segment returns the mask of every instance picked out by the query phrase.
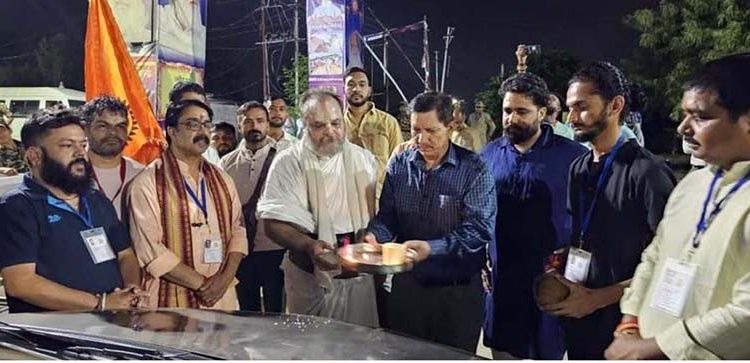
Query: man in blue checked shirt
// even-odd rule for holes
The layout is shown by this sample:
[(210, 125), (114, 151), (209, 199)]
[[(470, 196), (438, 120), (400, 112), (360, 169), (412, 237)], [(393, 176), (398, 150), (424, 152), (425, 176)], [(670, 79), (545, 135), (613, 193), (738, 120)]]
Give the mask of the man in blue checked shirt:
[(494, 237), (496, 210), (495, 186), (491, 175), (480, 156), (450, 142), (448, 125), (452, 118), (452, 98), (446, 94), (430, 92), (416, 96), (411, 103), (411, 127), (415, 146), (393, 157), (388, 165), (378, 214), (370, 223), (364, 241), (371, 243), (396, 241), (417, 252), (412, 257), (417, 264), (412, 271), (394, 276), (388, 304), (388, 322), (391, 329), (440, 343), (471, 351), (476, 349), (483, 316), (482, 290), (480, 272), (486, 256), (486, 246)]

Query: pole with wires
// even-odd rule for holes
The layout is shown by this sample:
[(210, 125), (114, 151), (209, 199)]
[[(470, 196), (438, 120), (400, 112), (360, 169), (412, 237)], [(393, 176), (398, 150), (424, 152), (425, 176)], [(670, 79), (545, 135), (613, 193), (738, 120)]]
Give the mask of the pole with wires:
[(443, 63), (441, 82), (440, 88), (440, 92), (444, 92), (444, 88), (445, 84), (446, 74), (448, 59), (448, 55), (449, 47), (454, 36), (453, 35), (455, 28), (449, 26), (447, 29), (446, 35), (443, 37), (445, 41), (445, 45)]
[[(385, 103), (385, 109), (388, 110), (389, 108), (389, 86), (388, 77), (384, 71), (383, 78), (384, 85)], [(384, 37), (383, 50), (383, 64), (387, 70), (388, 64), (388, 52), (389, 36), (388, 34)]]
[(439, 71), (439, 51), (437, 50), (434, 51), (435, 59), (435, 79), (436, 91), (438, 87), (437, 87), (439, 79), (440, 72)]
[(294, 82), (295, 96), (294, 103), (295, 107), (299, 107), (299, 82), (300, 84), (299, 75), (299, 10), (299, 0), (295, 0), (294, 7), (294, 35), (293, 35), (295, 47), (294, 56)]
[(397, 90), (403, 101), (408, 102), (408, 101), (400, 87), (383, 63), (378, 57), (374, 50), (370, 46), (360, 34), (360, 39), (362, 43), (365, 48), (376, 62)]
[(268, 46), (266, 36), (266, 16), (267, 0), (261, 0), (261, 36), (260, 34), (262, 45), (262, 60), (263, 76), (262, 74), (263, 82), (262, 88), (264, 102), (270, 98), (269, 76), (268, 51)]
[[(426, 92), (430, 90), (430, 66), (429, 43), (429, 31), (426, 14), (423, 18), (423, 58), (424, 80), (424, 86)], [(437, 68), (436, 70), (436, 78), (437, 76)], [(436, 62), (437, 60), (437, 54), (436, 56)]]

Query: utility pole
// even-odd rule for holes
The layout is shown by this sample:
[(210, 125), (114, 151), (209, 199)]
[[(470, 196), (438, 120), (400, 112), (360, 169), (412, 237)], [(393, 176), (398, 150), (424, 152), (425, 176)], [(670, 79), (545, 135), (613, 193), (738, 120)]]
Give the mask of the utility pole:
[[(424, 77), (424, 81), (425, 91), (430, 91), (430, 67), (429, 44), (429, 30), (426, 15), (423, 18), (423, 59)], [(436, 86), (437, 84), (437, 68), (436, 70)], [(437, 51), (436, 53), (436, 62), (437, 60)]]
[[(387, 70), (388, 64), (388, 50), (389, 38), (390, 34), (386, 33), (384, 37), (383, 52), (383, 64)], [(386, 103), (385, 109), (388, 110), (389, 108), (389, 86), (388, 77), (384, 71), (383, 78), (384, 85), (385, 101), (385, 105)]]
[(434, 51), (435, 63), (435, 78), (436, 92), (437, 90), (437, 86), (439, 82), (439, 74), (440, 76), (439, 67), (439, 51), (437, 50)]
[(442, 75), (440, 88), (440, 92), (444, 92), (444, 88), (445, 82), (448, 59), (448, 53), (450, 44), (454, 36), (453, 35), (455, 28), (449, 26), (446, 31), (446, 35), (443, 37), (445, 41), (445, 46), (443, 62)]
[(264, 101), (268, 100), (270, 97), (269, 72), (268, 55), (268, 51), (266, 35), (266, 20), (267, 0), (261, 0), (261, 31), (260, 35), (262, 44), (262, 54), (263, 74), (262, 76), (263, 80), (262, 85), (263, 89), (262, 89)]
[(294, 35), (293, 35), (295, 47), (294, 60), (294, 80), (295, 96), (294, 103), (295, 107), (299, 107), (299, 82), (300, 84), (299, 75), (299, 11), (299, 0), (295, 0), (294, 5)]

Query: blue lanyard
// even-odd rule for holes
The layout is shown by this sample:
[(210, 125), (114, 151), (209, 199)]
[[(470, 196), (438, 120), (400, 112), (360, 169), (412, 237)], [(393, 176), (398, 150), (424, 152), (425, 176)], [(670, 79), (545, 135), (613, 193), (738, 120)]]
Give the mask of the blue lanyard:
[(56, 208), (69, 212), (73, 214), (81, 220), (88, 229), (94, 228), (93, 223), (93, 219), (91, 213), (90, 206), (86, 197), (82, 195), (80, 197), (80, 202), (83, 207), (83, 213), (73, 209), (71, 206), (64, 201), (55, 197), (48, 193), (47, 200), (48, 204)]
[(750, 171), (734, 185), (727, 194), (717, 204), (716, 202), (714, 209), (709, 214), (707, 219), (706, 214), (710, 201), (712, 198), (716, 184), (718, 181), (724, 174), (722, 170), (717, 170), (712, 181), (707, 195), (704, 201), (700, 220), (696, 227), (696, 232), (693, 238), (692, 245), (694, 249), (699, 247), (702, 236), (709, 226), (724, 207), (730, 198), (746, 183), (750, 180)]
[(200, 184), (201, 199), (199, 200), (197, 195), (192, 189), (186, 180), (184, 180), (184, 184), (186, 189), (188, 193), (191, 198), (202, 212), (206, 221), (207, 221), (207, 213), (206, 192), (206, 188), (205, 179), (201, 179)]
[(587, 212), (584, 216), (584, 200), (583, 193), (579, 191), (579, 200), (581, 227), (579, 238), (579, 249), (583, 244), (583, 239), (588, 230), (598, 198), (606, 186), (608, 182), (613, 164), (620, 149), (626, 143), (626, 138), (620, 135), (613, 149), (605, 162), (598, 179), (597, 188)]

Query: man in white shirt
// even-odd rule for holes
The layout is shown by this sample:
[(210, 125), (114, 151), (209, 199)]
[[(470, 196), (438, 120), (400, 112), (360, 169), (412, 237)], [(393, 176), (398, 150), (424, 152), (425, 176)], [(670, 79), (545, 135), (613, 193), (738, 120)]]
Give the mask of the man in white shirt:
[(270, 104), (268, 108), (269, 123), (268, 132), (268, 136), (272, 138), (275, 142), (277, 147), (281, 150), (285, 149), (294, 144), (298, 141), (295, 136), (285, 131), (284, 127), (287, 122), (289, 115), (286, 102), (281, 96), (272, 96)]
[(702, 65), (683, 87), (682, 110), (684, 116), (677, 130), (686, 139), (691, 154), (707, 162), (708, 166), (688, 174), (674, 190), (670, 197), (656, 235), (644, 253), (630, 285), (625, 291), (619, 306), (623, 316), (614, 333), (614, 340), (604, 354), (607, 359), (628, 360), (634, 359), (709, 360), (746, 360), (750, 358), (750, 277), (750, 174), (750, 52), (721, 58)]
[(326, 90), (316, 89), (307, 92), (301, 99), (301, 113), (305, 123), (305, 134), (300, 142), (279, 154), (271, 165), (265, 189), (257, 208), (259, 217), (270, 237), (276, 242), (289, 249), (281, 265), (284, 274), (288, 310), (293, 313), (323, 316), (372, 327), (379, 326), (372, 275), (362, 275), (349, 271), (341, 271), (334, 249), (355, 241), (355, 234), (366, 227), (375, 210), (375, 191), (378, 166), (374, 157), (369, 151), (346, 141), (346, 125), (341, 101), (336, 94)]
[(279, 267), (286, 250), (271, 240), (266, 234), (262, 225), (258, 225), (255, 212), (270, 166), (277, 151), (277, 142), (268, 136), (269, 122), (269, 113), (261, 103), (250, 101), (240, 106), (237, 112), (237, 122), (244, 137), (237, 149), (224, 156), (221, 160), (221, 166), (232, 178), (236, 184), (243, 210), (248, 244), (248, 256), (241, 261), (236, 276), (239, 282), (236, 289), (241, 310), (283, 313), (284, 274)]
[(90, 100), (82, 107), (83, 117), (86, 124), (85, 131), (88, 141), (88, 156), (94, 170), (93, 179), (97, 188), (112, 202), (118, 217), (122, 220), (121, 215), (123, 195), (129, 182), (145, 167), (133, 159), (123, 156), (123, 150), (127, 142), (128, 131), (127, 106), (119, 99), (109, 96), (103, 95)]
[(494, 132), (496, 126), (490, 115), (484, 111), (484, 102), (477, 100), (475, 102), (475, 112), (470, 115), (467, 120), (468, 126), (475, 130), (475, 131), (480, 138), (480, 144), (483, 146), (490, 141), (490, 139)]

